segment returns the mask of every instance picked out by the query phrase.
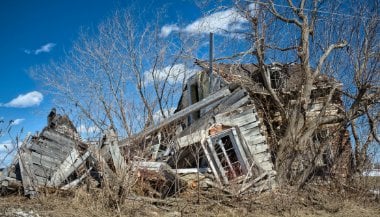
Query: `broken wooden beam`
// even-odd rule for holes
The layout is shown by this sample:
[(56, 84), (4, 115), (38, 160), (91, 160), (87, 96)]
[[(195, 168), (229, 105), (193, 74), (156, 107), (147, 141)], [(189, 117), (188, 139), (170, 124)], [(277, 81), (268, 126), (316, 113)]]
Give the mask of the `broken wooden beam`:
[(54, 173), (49, 183), (51, 185), (57, 187), (69, 177), (77, 168), (83, 164), (90, 155), (90, 151), (86, 151), (82, 156), (80, 156), (78, 151), (74, 148), (72, 152), (61, 165), (59, 169)]
[(194, 104), (174, 114), (163, 121), (156, 126), (151, 126), (153, 127), (148, 128), (138, 135), (138, 137), (140, 136), (144, 136), (152, 133), (162, 128), (175, 121), (201, 109), (211, 104), (212, 103), (217, 101), (231, 94), (231, 92), (228, 88), (224, 88), (213, 94)]

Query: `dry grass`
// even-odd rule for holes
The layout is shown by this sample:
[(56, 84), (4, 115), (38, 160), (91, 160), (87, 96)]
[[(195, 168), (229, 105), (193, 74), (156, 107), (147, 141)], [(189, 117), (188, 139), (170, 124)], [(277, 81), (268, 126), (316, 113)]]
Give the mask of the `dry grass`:
[(338, 192), (326, 187), (313, 187), (302, 192), (298, 192), (291, 188), (285, 189), (280, 189), (255, 195), (249, 195), (242, 197), (230, 197), (219, 192), (215, 191), (207, 191), (200, 193), (200, 201), (198, 205), (197, 200), (197, 194), (196, 190), (183, 192), (178, 199), (174, 198), (163, 200), (153, 200), (149, 201), (145, 200), (150, 198), (141, 198), (135, 201), (129, 197), (118, 202), (110, 193), (100, 189), (89, 192), (83, 189), (78, 189), (74, 192), (59, 192), (42, 195), (37, 199), (30, 200), (22, 196), (15, 195), (6, 197), (0, 197), (0, 216), (26, 216), (33, 217), (38, 216), (42, 217), (49, 216), (65, 217), (72, 216), (85, 217), (96, 216), (193, 216), (270, 216), (340, 216), (344, 217), (369, 216), (380, 216), (380, 204), (378, 199), (353, 192)]

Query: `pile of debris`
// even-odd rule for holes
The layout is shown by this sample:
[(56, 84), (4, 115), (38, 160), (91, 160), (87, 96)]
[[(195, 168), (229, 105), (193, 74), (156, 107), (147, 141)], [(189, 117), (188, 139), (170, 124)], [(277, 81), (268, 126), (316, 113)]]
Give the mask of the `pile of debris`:
[[(189, 78), (185, 86), (177, 109), (173, 115), (165, 119), (157, 125), (150, 127), (130, 138), (119, 140), (116, 132), (112, 129), (107, 130), (101, 140), (95, 144), (83, 142), (68, 117), (56, 114), (54, 109), (48, 116), (48, 125), (37, 135), (26, 138), (9, 168), (2, 173), (1, 186), (7, 192), (23, 188), (25, 195), (35, 196), (39, 188), (46, 187), (65, 189), (74, 188), (87, 177), (94, 179), (100, 183), (106, 180), (116, 180), (124, 171), (134, 171), (137, 176), (148, 183), (156, 196), (161, 197), (170, 196), (188, 187), (198, 186), (204, 188), (214, 187), (234, 195), (273, 189), (276, 185), (276, 174), (271, 153), (271, 134), (267, 128), (263, 117), (265, 112), (272, 116), (272, 120), (276, 121), (277, 110), (269, 111), (257, 107), (257, 99), (269, 95), (263, 87), (262, 82), (255, 74), (257, 70), (254, 65), (232, 65), (221, 64), (213, 66), (214, 71), (208, 72), (208, 66), (204, 66), (204, 70)], [(298, 76), (296, 71), (301, 67), (273, 65), (271, 75), (273, 86), (285, 94), (291, 94)], [(331, 81), (321, 78), (315, 85), (316, 90), (328, 89)], [(319, 101), (316, 95), (315, 104), (310, 110), (309, 114), (319, 114)], [(339, 109), (332, 104), (328, 114), (334, 115)]]

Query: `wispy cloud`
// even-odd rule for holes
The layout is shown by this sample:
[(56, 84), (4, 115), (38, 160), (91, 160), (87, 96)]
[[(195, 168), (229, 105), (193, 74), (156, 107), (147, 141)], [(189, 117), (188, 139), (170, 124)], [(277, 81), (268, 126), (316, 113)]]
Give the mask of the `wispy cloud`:
[[(234, 32), (245, 29), (245, 24), (247, 24), (248, 20), (240, 14), (238, 10), (234, 8), (229, 8), (229, 9), (221, 11), (216, 12), (208, 15), (209, 16), (202, 17), (189, 24), (183, 28), (180, 28), (177, 24), (164, 25), (161, 29), (160, 37), (165, 37), (169, 36), (173, 32), (183, 32), (191, 34), (202, 34), (211, 32), (219, 34), (224, 34), (227, 32)], [(249, 10), (253, 13), (254, 7), (254, 3), (248, 6)]]
[(48, 53), (52, 51), (52, 49), (57, 45), (54, 43), (48, 43), (41, 46), (41, 47), (35, 50), (25, 49), (24, 48), (24, 53), (29, 54), (33, 54), (37, 55), (41, 53)]
[(146, 84), (151, 84), (155, 81), (166, 81), (171, 84), (182, 82), (185, 76), (191, 76), (197, 70), (188, 68), (183, 64), (174, 64), (176, 65), (168, 66), (165, 67), (161, 69), (152, 70), (154, 69), (149, 70), (144, 73)]
[(46, 44), (41, 46), (39, 49), (35, 50), (34, 54), (35, 53), (37, 55), (41, 53), (48, 53), (57, 45), (54, 43), (48, 43)]
[(169, 25), (164, 25), (161, 29), (161, 31), (159, 35), (161, 37), (165, 37), (169, 36), (172, 32), (180, 31), (180, 29), (176, 24), (173, 24)]
[(0, 106), (6, 107), (23, 108), (35, 106), (37, 106), (42, 102), (43, 98), (43, 94), (37, 91), (33, 91), (25, 94), (21, 94), (17, 97), (13, 99), (9, 102), (4, 104), (0, 104)]
[(21, 118), (17, 119), (16, 119), (11, 122), (11, 125), (14, 126), (21, 124), (25, 119)]

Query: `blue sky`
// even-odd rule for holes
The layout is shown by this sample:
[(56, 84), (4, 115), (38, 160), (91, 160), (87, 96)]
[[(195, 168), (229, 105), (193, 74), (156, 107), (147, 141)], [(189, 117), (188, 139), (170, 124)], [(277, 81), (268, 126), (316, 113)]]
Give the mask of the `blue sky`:
[[(51, 1), (53, 0), (2, 0), (0, 3), (0, 39), (1, 43), (0, 56), (0, 71), (1, 75), (0, 84), (0, 116), (4, 121), (0, 127), (5, 128), (8, 124), (10, 120), (14, 121), (10, 134), (13, 138), (23, 130), (22, 139), (27, 132), (34, 132), (42, 129), (46, 122), (46, 115), (52, 106), (48, 95), (45, 95), (40, 84), (28, 75), (27, 69), (34, 65), (47, 63), (51, 60), (60, 58), (64, 55), (64, 51), (69, 49), (72, 43), (77, 37), (80, 28), (91, 28), (95, 26), (103, 19), (109, 15), (118, 7), (122, 7), (128, 3), (115, 2), (103, 0), (93, 0), (89, 1), (79, 0)], [(9, 144), (11, 138), (6, 134), (0, 137), (0, 144)]]

